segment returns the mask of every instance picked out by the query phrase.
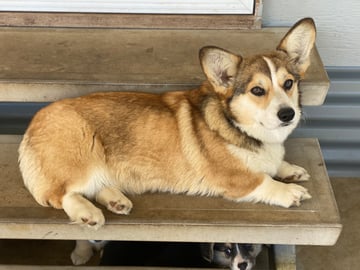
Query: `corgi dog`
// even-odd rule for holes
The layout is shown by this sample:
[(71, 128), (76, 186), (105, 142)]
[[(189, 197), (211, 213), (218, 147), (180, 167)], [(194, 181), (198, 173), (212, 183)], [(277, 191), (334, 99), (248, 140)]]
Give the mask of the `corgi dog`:
[[(219, 196), (237, 202), (258, 202), (285, 207), (298, 206), (302, 200), (312, 198), (306, 188), (293, 182), (309, 180), (309, 175), (305, 169), (284, 161), (284, 142), (297, 125), (301, 117), (299, 83), (310, 64), (310, 54), (315, 42), (316, 31), (313, 19), (305, 18), (296, 23), (287, 33), (274, 51), (253, 56), (243, 57), (220, 48), (211, 46), (204, 47), (199, 51), (200, 62), (207, 79), (198, 89), (169, 92), (159, 94), (132, 92), (104, 92), (56, 101), (36, 113), (28, 127), (19, 146), (19, 164), (25, 186), (39, 204), (64, 210), (72, 222), (98, 229), (105, 223), (103, 212), (89, 200), (94, 199), (113, 213), (120, 214), (129, 214), (133, 206), (125, 194), (140, 194), (146, 192), (166, 192), (193, 195)], [(287, 184), (275, 179), (285, 179)]]

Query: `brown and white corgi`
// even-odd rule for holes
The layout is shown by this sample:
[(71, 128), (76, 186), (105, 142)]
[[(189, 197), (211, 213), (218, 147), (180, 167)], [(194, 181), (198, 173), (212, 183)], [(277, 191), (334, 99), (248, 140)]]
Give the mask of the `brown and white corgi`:
[(219, 196), (238, 202), (246, 201), (259, 202), (286, 207), (300, 205), (300, 201), (311, 197), (306, 189), (298, 184), (275, 181), (274, 177), (293, 181), (308, 180), (309, 176), (305, 169), (284, 161), (284, 141), (297, 125), (301, 116), (298, 84), (310, 64), (310, 53), (314, 45), (316, 32), (313, 20), (308, 17), (295, 24), (284, 37), (274, 51), (245, 58), (216, 47), (205, 47), (200, 50), (200, 61), (207, 80), (197, 89), (156, 94), (133, 92), (103, 92), (54, 102), (37, 113), (32, 120), (19, 147), (19, 164), (25, 185), (39, 204), (64, 210), (74, 223), (84, 224), (96, 229), (104, 224), (104, 214), (87, 199), (94, 199), (112, 212), (119, 214), (129, 214), (133, 204), (124, 194), (140, 194), (146, 192), (164, 192)]

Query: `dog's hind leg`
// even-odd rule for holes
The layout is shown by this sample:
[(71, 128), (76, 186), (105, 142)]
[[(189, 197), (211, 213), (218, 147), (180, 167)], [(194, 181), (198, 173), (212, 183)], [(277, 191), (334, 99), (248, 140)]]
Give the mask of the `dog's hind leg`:
[(78, 193), (68, 193), (64, 195), (62, 202), (62, 206), (64, 210), (67, 214), (72, 222), (78, 224), (86, 225), (94, 229), (100, 228), (104, 223), (105, 219), (101, 210), (93, 205), (91, 202)]
[(96, 201), (105, 206), (110, 211), (117, 214), (125, 214), (125, 215), (129, 214), (133, 206), (131, 201), (119, 190), (113, 187), (103, 187), (96, 195)]

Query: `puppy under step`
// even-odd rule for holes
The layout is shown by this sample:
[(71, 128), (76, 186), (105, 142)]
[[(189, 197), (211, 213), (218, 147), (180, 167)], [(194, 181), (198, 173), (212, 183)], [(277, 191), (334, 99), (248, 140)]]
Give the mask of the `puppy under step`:
[[(74, 264), (84, 264), (87, 260), (91, 258), (95, 251), (100, 252), (101, 260), (100, 265), (107, 266), (122, 266), (173, 267), (196, 268), (215, 268), (224, 267), (233, 270), (241, 270), (270, 269), (268, 268), (263, 268), (266, 262), (268, 265), (267, 247), (259, 244), (242, 244), (220, 243), (192, 243), (170, 242), (137, 242), (115, 241), (85, 241), (81, 240), (76, 242), (76, 246), (70, 257)], [(258, 256), (261, 252), (262, 256)]]

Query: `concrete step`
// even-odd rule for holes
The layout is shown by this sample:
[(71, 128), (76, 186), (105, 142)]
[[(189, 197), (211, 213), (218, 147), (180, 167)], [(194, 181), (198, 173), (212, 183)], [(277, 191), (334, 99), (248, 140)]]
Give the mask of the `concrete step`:
[(156, 193), (137, 196), (130, 196), (135, 206), (129, 216), (116, 215), (104, 210), (106, 225), (97, 231), (70, 223), (64, 211), (39, 206), (24, 187), (19, 171), (17, 160), (17, 149), (20, 136), (10, 136), (2, 135), (0, 139), (0, 238), (15, 239), (80, 239), (161, 241), (196, 242), (221, 242), (262, 243), (296, 245), (334, 245), (342, 229), (336, 204), (317, 140), (313, 139), (292, 139), (287, 142), (287, 160), (291, 162), (306, 168), (312, 177), (310, 181), (301, 183), (313, 195), (312, 199), (304, 201), (300, 207), (294, 207), (289, 209), (261, 204), (241, 203), (230, 202), (220, 198), (163, 194)]
[[(0, 140), (0, 238), (13, 239), (108, 239), (115, 240), (217, 242), (265, 243), (284, 245), (334, 245), (342, 229), (336, 204), (317, 139), (292, 139), (287, 142), (287, 160), (306, 168), (312, 177), (311, 181), (302, 183), (314, 197), (310, 200), (304, 201), (301, 207), (286, 209), (259, 204), (235, 203), (216, 198), (162, 194), (148, 194), (130, 197), (135, 205), (130, 216), (120, 216), (104, 211), (107, 222), (98, 232), (68, 223), (68, 219), (63, 211), (42, 207), (37, 204), (23, 185), (17, 164), (17, 149), (21, 136), (3, 136)], [(275, 48), (288, 29), (270, 28), (251, 31), (227, 30), (134, 30), (112, 29), (42, 28), (6, 28), (0, 28), (0, 53), (2, 57), (0, 64), (0, 101), (39, 102), (49, 102), (67, 97), (72, 97), (98, 91), (117, 91), (130, 90), (160, 92), (197, 87), (204, 79), (198, 60), (198, 51), (202, 46), (215, 45), (246, 56)], [(321, 105), (329, 88), (329, 81), (316, 48), (312, 52), (312, 63), (300, 87), (303, 93), (301, 102), (305, 105)], [(0, 265), (0, 269), (18, 269), (8, 265)], [(25, 269), (40, 269), (32, 266), (21, 266)]]
[[(66, 97), (71, 97), (97, 91), (118, 90), (133, 90), (158, 92), (191, 88), (198, 86), (204, 79), (198, 59), (198, 52), (201, 47), (208, 45), (215, 45), (246, 56), (252, 54), (274, 49), (277, 45), (287, 30), (283, 28), (266, 28), (259, 30), (143, 30), (64, 28), (12, 28), (2, 27), (0, 31), (0, 101), (52, 101)], [(329, 81), (318, 53), (315, 47), (312, 54), (312, 63), (300, 87), (303, 93), (302, 100), (304, 105), (321, 105), (329, 88)]]

